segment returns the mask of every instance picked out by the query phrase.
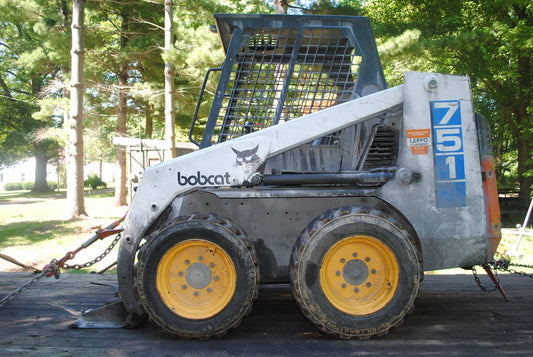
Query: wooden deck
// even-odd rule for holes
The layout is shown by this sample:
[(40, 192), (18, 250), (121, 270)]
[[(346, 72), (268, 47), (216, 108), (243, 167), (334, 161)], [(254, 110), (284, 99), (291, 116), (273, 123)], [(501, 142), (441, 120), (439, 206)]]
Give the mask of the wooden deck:
[[(482, 294), (471, 275), (428, 275), (422, 284), (422, 292), (413, 314), (409, 315), (402, 326), (383, 337), (364, 341), (356, 340), (338, 340), (319, 333), (299, 312), (287, 286), (267, 286), (261, 288), (259, 297), (250, 316), (246, 317), (240, 326), (221, 338), (204, 341), (182, 340), (166, 335), (151, 322), (135, 330), (117, 329), (105, 329), (75, 330), (68, 327), (76, 318), (58, 305), (78, 311), (96, 307), (115, 299), (116, 279), (114, 275), (62, 274), (61, 279), (45, 278), (0, 310), (0, 356), (74, 356), (130, 356), (134, 355), (171, 356), (301, 356), (364, 355), (377, 356), (394, 355), (405, 356), (428, 355), (462, 356), (493, 355), (533, 356), (533, 279), (513, 275), (501, 275), (501, 281), (509, 297), (508, 303), (496, 292)], [(31, 278), (31, 273), (0, 273), (0, 299)]]

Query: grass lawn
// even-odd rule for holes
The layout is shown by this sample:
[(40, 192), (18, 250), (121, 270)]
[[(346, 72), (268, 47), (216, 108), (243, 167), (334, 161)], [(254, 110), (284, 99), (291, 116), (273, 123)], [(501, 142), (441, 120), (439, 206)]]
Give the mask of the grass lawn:
[[(85, 205), (89, 217), (81, 219), (71, 220), (66, 217), (66, 200), (64, 192), (58, 192), (42, 194), (32, 194), (28, 192), (0, 192), (0, 253), (5, 254), (27, 265), (41, 268), (54, 258), (58, 259), (64, 256), (66, 252), (74, 250), (93, 235), (95, 230), (100, 227), (104, 227), (125, 214), (127, 207), (117, 208), (114, 204), (113, 189), (86, 192)], [(91, 260), (102, 253), (114, 238), (109, 237), (104, 240), (96, 242), (89, 248), (81, 252), (67, 264), (79, 264)], [(512, 257), (512, 262), (522, 264), (533, 265), (533, 237), (524, 235), (521, 242), (519, 252), (521, 257)], [(498, 253), (512, 252), (516, 243), (518, 235), (510, 233), (505, 233), (498, 249)], [(84, 271), (100, 270), (116, 260), (117, 247), (111, 254), (93, 267)], [(17, 266), (0, 259), (0, 271), (22, 271)], [(469, 271), (460, 269), (438, 271), (437, 273), (469, 273)], [(516, 270), (532, 273), (531, 269), (516, 268)]]
[[(62, 258), (67, 252), (75, 249), (93, 235), (96, 229), (106, 226), (114, 220), (123, 216), (128, 208), (118, 208), (114, 206), (113, 189), (90, 191), (86, 191), (85, 206), (89, 217), (75, 220), (68, 219), (66, 212), (66, 197), (65, 192), (57, 192), (42, 194), (32, 194), (28, 192), (0, 192), (0, 252), (28, 265), (41, 268), (53, 258)], [(109, 237), (104, 240), (96, 242), (89, 248), (81, 252), (67, 264), (82, 263), (91, 260), (103, 252), (114, 238)], [(117, 248), (111, 254), (88, 271), (99, 270), (116, 260)], [(21, 270), (15, 265), (0, 259), (0, 271)]]

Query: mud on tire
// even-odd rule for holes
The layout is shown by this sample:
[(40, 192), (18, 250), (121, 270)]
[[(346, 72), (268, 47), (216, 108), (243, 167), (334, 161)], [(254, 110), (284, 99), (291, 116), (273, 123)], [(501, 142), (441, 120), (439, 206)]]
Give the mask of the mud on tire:
[(310, 223), (306, 229), (302, 232), (294, 246), (290, 261), (290, 272), (291, 286), (295, 300), (306, 317), (324, 332), (342, 338), (358, 338), (363, 339), (386, 334), (390, 328), (401, 324), (405, 315), (412, 310), (420, 286), (421, 266), (416, 249), (408, 232), (396, 221), (382, 211), (366, 207), (341, 207), (327, 212)]
[(238, 326), (242, 318), (249, 313), (258, 294), (259, 274), (258, 261), (253, 245), (249, 243), (244, 232), (228, 220), (221, 219), (213, 215), (194, 215), (178, 218), (150, 241), (139, 256), (137, 272), (138, 291), (142, 306), (152, 320), (167, 332), (185, 338), (205, 338), (224, 335), (230, 328)]

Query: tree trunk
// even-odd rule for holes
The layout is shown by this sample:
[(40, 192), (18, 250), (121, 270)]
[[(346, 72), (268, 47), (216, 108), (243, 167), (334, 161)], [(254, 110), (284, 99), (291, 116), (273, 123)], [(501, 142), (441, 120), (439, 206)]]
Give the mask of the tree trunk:
[(67, 210), (69, 215), (73, 218), (86, 215), (84, 203), (83, 139), (83, 62), (84, 58), (83, 45), (83, 35), (82, 31), (84, 22), (84, 0), (73, 0), (72, 17), (72, 43), (71, 58), (70, 113), (68, 122), (69, 140), (67, 158)]
[(527, 175), (527, 171), (533, 171), (532, 165), (527, 162), (531, 160), (531, 152), (533, 151), (533, 147), (529, 141), (524, 141), (522, 136), (517, 135), (518, 159), (518, 169), (517, 169), (519, 184), (519, 200), (523, 208), (527, 208), (529, 206), (531, 199), (531, 194), (533, 182), (533, 177)]
[[(118, 120), (117, 131), (119, 135), (124, 136), (127, 134), (126, 126), (127, 120), (127, 102), (128, 73), (128, 63), (124, 62), (120, 67), (118, 77), (119, 86), (118, 97), (118, 106), (117, 110)], [(117, 154), (118, 170), (115, 176), (115, 205), (118, 207), (127, 205), (127, 183), (126, 150), (124, 146), (117, 146)], [(121, 34), (120, 45), (121, 49), (125, 48), (128, 41), (127, 34), (129, 23), (128, 15), (122, 14)]]
[[(176, 154), (175, 145), (175, 108), (174, 81), (174, 68), (171, 62), (166, 62), (164, 71), (165, 85), (165, 137), (168, 150), (170, 157), (174, 158)], [(172, 0), (165, 0), (165, 50), (169, 51), (173, 44), (173, 4)]]
[(150, 139), (152, 138), (153, 130), (153, 117), (152, 115), (153, 109), (151, 105), (147, 105), (146, 107), (147, 109), (145, 115), (146, 118), (145, 135), (146, 138)]
[[(117, 153), (118, 169), (115, 181), (116, 184), (115, 189), (115, 205), (118, 207), (127, 205), (127, 181), (126, 148), (123, 146), (117, 146)], [(126, 127), (127, 117), (127, 98), (126, 87), (128, 83), (128, 77), (127, 70), (123, 69), (119, 75), (118, 112), (118, 124), (117, 131), (121, 136), (125, 136), (127, 133)]]
[(34, 185), (31, 192), (45, 192), (49, 190), (47, 183), (47, 167), (48, 157), (44, 151), (37, 146), (35, 149), (35, 180)]
[(286, 0), (275, 0), (274, 3), (275, 13), (278, 14), (286, 14), (287, 12), (288, 5), (288, 1)]
[(103, 175), (103, 158), (101, 157), (99, 161), (99, 177), (102, 181)]

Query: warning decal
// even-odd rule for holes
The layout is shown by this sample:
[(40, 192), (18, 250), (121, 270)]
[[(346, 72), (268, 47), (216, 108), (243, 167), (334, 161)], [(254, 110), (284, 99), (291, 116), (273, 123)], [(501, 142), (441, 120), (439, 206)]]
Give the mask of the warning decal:
[(411, 150), (412, 155), (424, 155), (428, 153), (428, 149), (431, 144), (430, 135), (430, 129), (414, 129), (412, 130), (406, 130), (407, 138), (407, 145)]

